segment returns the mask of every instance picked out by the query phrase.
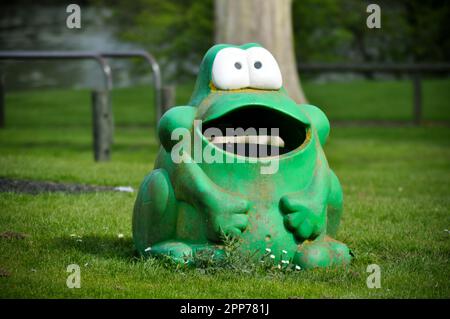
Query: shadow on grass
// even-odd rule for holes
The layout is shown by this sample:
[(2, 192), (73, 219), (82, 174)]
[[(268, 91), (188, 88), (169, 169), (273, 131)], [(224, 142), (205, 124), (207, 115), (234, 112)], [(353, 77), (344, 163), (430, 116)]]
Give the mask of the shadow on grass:
[(88, 236), (76, 237), (78, 236), (59, 237), (54, 239), (54, 244), (55, 248), (63, 251), (74, 250), (84, 253), (107, 259), (115, 258), (118, 259), (130, 260), (135, 259), (138, 255), (135, 249), (131, 238), (118, 238), (117, 236), (107, 235), (86, 235)]

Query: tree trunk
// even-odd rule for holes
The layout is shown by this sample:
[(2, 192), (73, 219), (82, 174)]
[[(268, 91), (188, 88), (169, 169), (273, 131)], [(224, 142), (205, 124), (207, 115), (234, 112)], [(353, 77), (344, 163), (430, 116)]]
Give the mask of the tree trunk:
[(292, 17), (291, 9), (292, 5), (292, 0), (215, 0), (215, 43), (243, 44), (249, 42), (258, 42), (272, 53), (276, 59), (280, 67), (283, 78), (283, 84), (291, 97), (298, 103), (307, 103), (306, 99), (301, 86), (297, 70), (293, 44)]

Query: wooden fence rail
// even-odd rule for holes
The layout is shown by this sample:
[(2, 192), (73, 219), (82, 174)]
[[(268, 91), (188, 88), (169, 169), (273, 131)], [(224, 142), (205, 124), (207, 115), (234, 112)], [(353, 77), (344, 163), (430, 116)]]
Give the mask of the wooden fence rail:
[(423, 112), (422, 108), (422, 94), (421, 75), (426, 73), (441, 74), (446, 74), (450, 72), (450, 63), (437, 63), (433, 64), (429, 63), (419, 64), (387, 64), (379, 63), (357, 64), (332, 64), (313, 63), (309, 64), (298, 64), (298, 68), (299, 72), (337, 72), (341, 73), (346, 72), (352, 72), (363, 73), (372, 72), (398, 74), (406, 74), (411, 75), (413, 87), (413, 123), (416, 125), (420, 125), (422, 121), (422, 116)]

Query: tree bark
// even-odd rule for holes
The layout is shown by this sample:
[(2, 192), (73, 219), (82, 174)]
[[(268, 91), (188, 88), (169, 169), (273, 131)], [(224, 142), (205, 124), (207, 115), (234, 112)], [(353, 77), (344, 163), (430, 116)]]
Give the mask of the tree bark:
[(276, 59), (280, 67), (283, 78), (283, 84), (291, 97), (298, 103), (307, 103), (306, 99), (302, 89), (298, 74), (294, 51), (293, 41), (292, 18), (292, 0), (215, 0), (215, 39), (216, 43), (242, 44), (250, 42), (257, 42), (270, 51)]

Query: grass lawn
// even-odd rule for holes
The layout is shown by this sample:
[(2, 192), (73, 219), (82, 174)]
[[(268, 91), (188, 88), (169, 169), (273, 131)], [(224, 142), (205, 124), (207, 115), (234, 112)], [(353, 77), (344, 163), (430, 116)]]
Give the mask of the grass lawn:
[[(23, 239), (0, 239), (0, 297), (89, 298), (133, 297), (152, 298), (283, 298), (293, 297), (316, 298), (414, 298), (427, 297), (450, 298), (450, 234), (443, 230), (450, 229), (450, 127), (353, 127), (333, 126), (326, 151), (330, 164), (340, 179), (344, 189), (345, 209), (338, 239), (348, 244), (356, 256), (348, 269), (324, 269), (286, 273), (279, 271), (262, 272), (241, 270), (177, 269), (160, 260), (137, 258), (134, 252), (131, 236), (131, 215), (136, 193), (105, 192), (78, 194), (52, 193), (36, 195), (11, 193), (0, 193), (0, 234), (8, 230), (28, 235)], [(117, 125), (111, 163), (94, 163), (92, 151), (90, 100), (89, 91), (39, 91), (8, 93), (6, 101), (6, 128), (0, 130), (0, 177), (104, 185), (138, 187), (145, 174), (151, 170), (157, 149), (152, 122), (152, 93), (148, 88), (115, 89), (113, 99), (114, 114)], [(411, 95), (409, 82), (353, 82), (349, 83), (320, 84), (306, 83), (305, 90), (312, 103), (322, 106), (331, 119), (387, 119), (406, 120), (410, 118)], [(450, 119), (448, 80), (424, 82), (424, 114), (427, 119)], [(367, 289), (367, 266), (373, 262), (381, 267), (381, 289)], [(66, 266), (76, 263), (81, 266), (81, 289), (68, 289)], [(188, 99), (190, 86), (180, 87), (177, 102), (181, 104)]]

